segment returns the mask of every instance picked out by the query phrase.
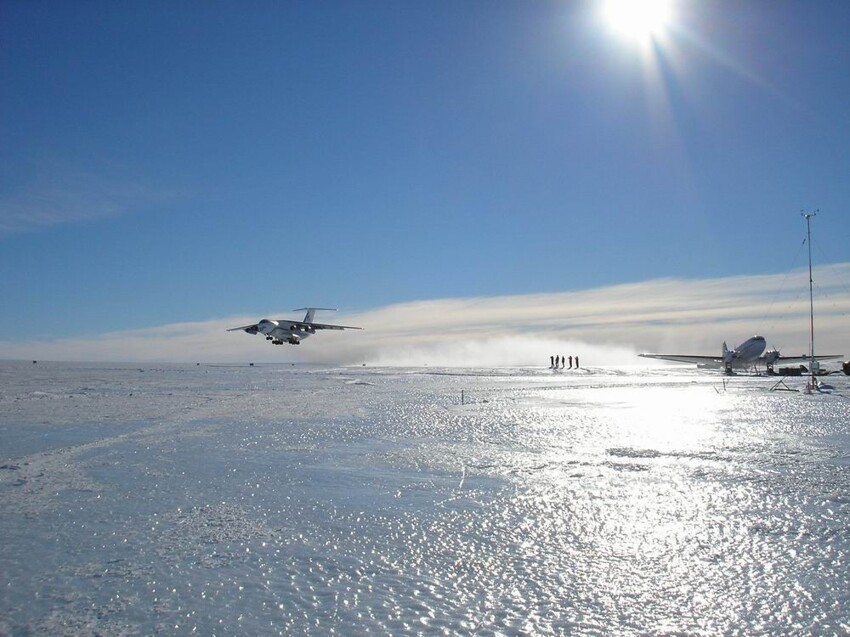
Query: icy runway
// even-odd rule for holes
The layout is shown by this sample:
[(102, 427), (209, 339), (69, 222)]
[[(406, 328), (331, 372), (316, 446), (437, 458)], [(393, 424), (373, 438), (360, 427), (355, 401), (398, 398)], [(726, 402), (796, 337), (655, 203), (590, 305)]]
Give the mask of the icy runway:
[[(714, 373), (674, 370), (492, 370), (98, 365), (1, 363), (0, 370), (0, 628), (1, 635), (146, 635), (150, 634), (429, 635), (847, 634), (850, 630), (850, 433), (850, 378), (832, 375), (833, 395), (769, 392), (773, 379), (737, 377), (726, 382)], [(788, 385), (802, 389), (806, 379), (790, 379)]]

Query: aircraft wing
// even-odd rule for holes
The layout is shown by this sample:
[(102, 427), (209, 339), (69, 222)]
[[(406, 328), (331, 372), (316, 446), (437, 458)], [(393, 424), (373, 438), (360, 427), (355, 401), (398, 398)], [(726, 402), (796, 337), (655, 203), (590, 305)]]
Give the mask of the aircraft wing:
[(359, 327), (326, 324), (314, 323), (301, 323), (295, 322), (294, 324), (300, 327), (319, 330), (324, 329), (334, 330), (355, 329), (359, 330), (363, 328)]
[[(285, 330), (291, 330), (293, 329), (305, 331), (330, 329), (328, 330), (363, 329), (360, 327), (326, 324), (299, 321), (285, 320), (275, 320), (276, 327)], [(229, 329), (226, 331), (244, 331), (251, 334), (256, 334), (259, 330), (259, 324), (253, 324)]]
[[(810, 361), (811, 357), (807, 355), (804, 355), (796, 357), (779, 356), (776, 361), (778, 363), (805, 363)], [(843, 358), (843, 355), (815, 355), (813, 358), (819, 361), (824, 360), (834, 360)]]
[[(280, 319), (275, 321), (278, 327), (287, 330), (293, 330), (291, 329), (306, 331), (315, 330), (323, 330), (327, 329), (332, 330), (357, 329), (363, 329), (358, 327), (316, 323), (312, 322), (296, 321), (284, 319)], [(235, 328), (238, 329), (245, 329), (243, 328)]]
[(226, 331), (244, 331), (248, 333), (256, 334), (258, 331), (258, 324), (251, 325), (234, 328), (230, 328)]
[(689, 355), (663, 354), (642, 353), (641, 352), (640, 357), (667, 360), (677, 362), (699, 364), (723, 364), (723, 360), (721, 357), (713, 356)]

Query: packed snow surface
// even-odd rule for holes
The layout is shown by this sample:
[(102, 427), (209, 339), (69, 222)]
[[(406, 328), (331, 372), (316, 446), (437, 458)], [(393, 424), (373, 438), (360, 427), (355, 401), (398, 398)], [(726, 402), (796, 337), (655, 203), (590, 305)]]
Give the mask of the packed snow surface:
[[(0, 635), (281, 634), (285, 635), (846, 634), (850, 631), (850, 434), (850, 378), (831, 375), (832, 394), (769, 391), (776, 378), (724, 377), (691, 369), (416, 369), (273, 366), (138, 365), (0, 363)], [(804, 389), (805, 379), (787, 379), (790, 389)]]

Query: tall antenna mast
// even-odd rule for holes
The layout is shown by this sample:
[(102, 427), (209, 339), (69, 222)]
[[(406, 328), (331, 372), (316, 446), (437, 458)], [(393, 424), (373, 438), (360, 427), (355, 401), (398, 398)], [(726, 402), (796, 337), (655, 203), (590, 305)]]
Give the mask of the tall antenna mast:
[(813, 305), (813, 284), (812, 269), (810, 219), (815, 216), (818, 210), (807, 213), (801, 211), (801, 215), (805, 218), (807, 226), (808, 259), (809, 275), (810, 299), (810, 371), (811, 375), (810, 388), (816, 388), (816, 380), (815, 376), (816, 366), (814, 342)]

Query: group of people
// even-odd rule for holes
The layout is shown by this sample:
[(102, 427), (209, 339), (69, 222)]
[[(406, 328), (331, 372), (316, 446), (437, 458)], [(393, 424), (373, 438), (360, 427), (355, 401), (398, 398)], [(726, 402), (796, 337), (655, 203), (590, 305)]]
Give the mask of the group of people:
[[(556, 355), (554, 356), (550, 356), (550, 368), (553, 369), (565, 369), (563, 368), (573, 369), (573, 362), (575, 362), (575, 368), (579, 369), (579, 358), (576, 354), (575, 358), (571, 355), (568, 357), (560, 355)], [(569, 361), (569, 365), (567, 368), (567, 361)]]

